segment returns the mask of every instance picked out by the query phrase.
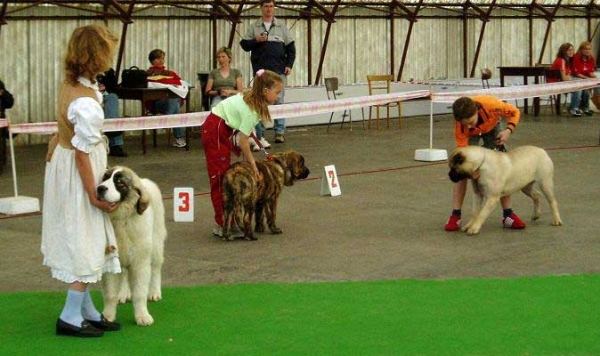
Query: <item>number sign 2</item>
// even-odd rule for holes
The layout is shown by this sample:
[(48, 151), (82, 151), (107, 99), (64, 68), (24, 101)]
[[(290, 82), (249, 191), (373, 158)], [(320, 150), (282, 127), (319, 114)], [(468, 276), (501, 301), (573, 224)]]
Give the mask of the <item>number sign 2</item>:
[(321, 195), (327, 195), (336, 196), (341, 195), (341, 190), (340, 186), (335, 167), (334, 165), (330, 165), (324, 167), (322, 179), (321, 190)]
[(174, 204), (173, 208), (174, 220), (176, 222), (194, 222), (194, 189), (191, 187), (181, 187), (179, 188), (174, 188), (173, 200)]

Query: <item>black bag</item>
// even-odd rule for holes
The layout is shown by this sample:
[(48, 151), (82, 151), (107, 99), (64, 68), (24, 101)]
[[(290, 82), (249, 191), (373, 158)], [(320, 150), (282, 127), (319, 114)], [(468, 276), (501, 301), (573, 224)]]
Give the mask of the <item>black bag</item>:
[(148, 75), (145, 70), (140, 70), (137, 66), (133, 66), (128, 69), (122, 70), (122, 79), (121, 86), (127, 88), (147, 88), (148, 83), (147, 79)]
[(99, 83), (104, 85), (106, 91), (110, 93), (114, 91), (117, 86), (117, 79), (115, 71), (112, 67), (110, 69), (97, 77), (97, 80)]

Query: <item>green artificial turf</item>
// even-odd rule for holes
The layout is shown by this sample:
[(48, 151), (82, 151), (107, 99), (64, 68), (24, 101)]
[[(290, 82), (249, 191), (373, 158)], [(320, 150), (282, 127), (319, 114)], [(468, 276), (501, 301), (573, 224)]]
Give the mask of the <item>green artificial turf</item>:
[[(81, 339), (54, 336), (54, 323), (63, 306), (66, 293), (0, 293), (3, 316), (0, 321), (0, 355), (287, 355), (531, 355), (600, 355), (600, 275), (584, 275), (505, 279), (427, 280), (408, 280), (373, 282), (214, 285), (184, 288), (164, 288), (162, 301), (148, 304), (156, 323), (148, 327), (139, 327), (134, 324), (131, 304), (120, 305), (118, 319), (124, 325), (121, 331), (109, 333), (98, 339)], [(98, 306), (102, 305), (99, 291), (92, 294)]]

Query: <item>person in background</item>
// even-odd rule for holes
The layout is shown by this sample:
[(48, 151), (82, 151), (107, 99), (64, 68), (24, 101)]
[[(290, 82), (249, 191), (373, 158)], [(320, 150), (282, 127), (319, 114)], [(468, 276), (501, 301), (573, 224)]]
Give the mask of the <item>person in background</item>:
[[(573, 78), (585, 79), (596, 78), (595, 70), (596, 68), (596, 62), (592, 52), (592, 46), (590, 42), (584, 41), (579, 46), (578, 51), (574, 54), (572, 64), (572, 74)], [(581, 98), (578, 109), (584, 114), (592, 117), (593, 113), (589, 108), (589, 90), (583, 90), (581, 96)], [(597, 87), (594, 91), (594, 96), (599, 95)]]
[(250, 148), (250, 137), (256, 124), (260, 121), (267, 123), (271, 121), (268, 106), (274, 104), (278, 99), (283, 89), (282, 77), (272, 71), (258, 70), (251, 89), (223, 100), (213, 108), (202, 127), (202, 142), (204, 149), (211, 193), (211, 199), (214, 211), (214, 217), (216, 225), (213, 229), (213, 235), (222, 237), (223, 215), (222, 180), (231, 163), (231, 151), (237, 149), (232, 141), (236, 140), (245, 160), (251, 164), (254, 172), (258, 178), (259, 173)]
[(0, 80), (0, 118), (5, 118), (5, 110), (8, 109), (12, 108), (14, 104), (14, 98), (11, 93), (7, 90), (4, 83)]
[[(275, 0), (259, 0), (262, 17), (256, 22), (250, 26), (240, 42), (242, 49), (247, 52), (251, 52), (251, 61), (254, 74), (260, 69), (264, 69), (272, 71), (280, 75), (284, 86), (286, 82), (286, 76), (290, 75), (295, 59), (296, 52), (294, 40), (284, 22), (279, 20), (274, 16)], [(285, 143), (285, 119), (274, 119), (275, 143)], [(264, 124), (258, 124), (256, 130), (256, 134), (259, 139), (263, 138)], [(281, 97), (275, 104), (280, 104), (284, 102), (285, 91), (282, 91)]]
[[(572, 60), (574, 53), (574, 48), (572, 44), (568, 43), (563, 43), (559, 48), (556, 58), (552, 64), (550, 68), (560, 69), (561, 73), (561, 77), (562, 81), (569, 81), (573, 80), (571, 73), (572, 71)], [(581, 91), (571, 92), (571, 102), (569, 106), (569, 113), (574, 117), (579, 117), (583, 116), (579, 108), (581, 97)], [(552, 80), (548, 80), (548, 82), (552, 82)]]
[[(117, 80), (115, 72), (112, 67), (108, 71), (98, 77), (99, 89), (103, 96), (103, 108), (105, 119), (119, 118), (119, 97), (113, 92), (117, 85)], [(109, 139), (109, 155), (116, 157), (128, 157), (127, 153), (123, 150), (124, 138), (122, 131), (115, 131), (113, 132), (106, 132), (105, 134)]]
[[(148, 76), (165, 76), (180, 79), (178, 75), (173, 71), (165, 69), (165, 57), (166, 53), (160, 49), (154, 49), (149, 54), (148, 58), (151, 64), (147, 71)], [(179, 114), (180, 112), (181, 101), (176, 98), (168, 98), (170, 99), (157, 100), (152, 103), (152, 108), (155, 113), (159, 112), (166, 115)], [(178, 127), (180, 128), (173, 128), (173, 135), (175, 139), (173, 143), (174, 147), (182, 148), (187, 146), (185, 138), (185, 128)]]
[(232, 55), (231, 49), (222, 46), (217, 52), (217, 61), (219, 65), (219, 68), (212, 70), (209, 74), (205, 90), (205, 94), (211, 98), (210, 110), (211, 109), (216, 106), (219, 102), (228, 97), (236, 94), (242, 92), (243, 88), (242, 76), (241, 72), (237, 69), (230, 67), (231, 63)]
[[(5, 87), (4, 83), (0, 79), (0, 119), (6, 118), (5, 110), (11, 108), (14, 104), (14, 99), (12, 95)], [(6, 141), (9, 137), (9, 132), (7, 127), (0, 127), (0, 174), (3, 170), (4, 166), (8, 160), (8, 154), (7, 143)], [(13, 137), (16, 135), (14, 133)]]
[(119, 205), (98, 200), (96, 189), (107, 166), (107, 149), (101, 133), (104, 117), (101, 105), (102, 99), (96, 80), (98, 75), (108, 70), (113, 58), (118, 38), (105, 26), (91, 25), (75, 29), (70, 38), (64, 64), (66, 77), (60, 88), (58, 99), (58, 133), (53, 136), (49, 144), (44, 182), (41, 251), (44, 265), (50, 267), (52, 277), (69, 285), (66, 303), (56, 323), (56, 334), (79, 337), (100, 337), (107, 331), (120, 330), (120, 324), (107, 320), (95, 307), (87, 285), (101, 281), (103, 273), (121, 273), (114, 230), (107, 213), (115, 210)]
[[(221, 47), (217, 53), (217, 60), (219, 64), (219, 68), (212, 70), (209, 74), (206, 86), (205, 93), (211, 99), (210, 110), (220, 102), (226, 98), (239, 93), (243, 90), (242, 74), (239, 70), (230, 67), (232, 55), (231, 49), (227, 47)], [(249, 140), (253, 151), (258, 151), (261, 149), (254, 140)], [(261, 142), (262, 145), (265, 149), (270, 148), (270, 144), (263, 138)]]
[[(484, 148), (504, 150), (504, 145), (512, 135), (520, 119), (520, 112), (518, 108), (489, 95), (481, 95), (470, 97), (461, 97), (454, 102), (452, 108), (454, 117), (456, 121), (454, 131), (455, 138), (457, 147), (464, 147), (470, 145), (479, 145), (482, 140)], [(461, 215), (461, 209), (466, 192), (468, 180), (465, 179), (453, 184), (453, 200), (452, 213), (445, 226), (445, 231), (456, 231), (460, 229)], [(523, 229), (527, 225), (511, 210), (511, 196), (505, 196), (500, 199), (503, 210), (503, 216), (502, 223), (504, 227), (515, 229)], [(500, 117), (506, 117), (508, 121), (506, 128), (502, 128)]]

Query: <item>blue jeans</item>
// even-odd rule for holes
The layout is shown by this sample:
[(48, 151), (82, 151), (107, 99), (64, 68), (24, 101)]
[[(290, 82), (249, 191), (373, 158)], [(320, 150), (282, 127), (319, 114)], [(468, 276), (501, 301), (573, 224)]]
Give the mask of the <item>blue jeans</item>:
[[(153, 106), (155, 111), (162, 113), (166, 115), (179, 114), (180, 112), (180, 103), (179, 99), (165, 99), (163, 100), (159, 100), (155, 101)], [(176, 138), (185, 138), (185, 128), (178, 127), (180, 128), (173, 128), (173, 136)]]
[(583, 91), (579, 91), (573, 92), (571, 94), (571, 102), (570, 100), (569, 110), (573, 110), (582, 109), (580, 110), (585, 111), (589, 110), (589, 105), (590, 91), (588, 90), (581, 90)]
[[(103, 107), (104, 115), (106, 119), (119, 118), (119, 99), (117, 95), (113, 93), (105, 93), (103, 96)], [(109, 147), (122, 146), (124, 143), (123, 133), (116, 135), (110, 135), (113, 137), (109, 137)]]
[[(274, 119), (274, 128), (275, 134), (284, 134), (286, 128), (285, 121), (285, 117), (280, 119)], [(285, 90), (286, 78), (285, 74), (279, 74), (283, 82), (283, 88), (281, 94), (279, 98), (274, 105), (276, 105), (284, 103)], [(255, 128), (257, 138), (262, 138), (265, 130), (264, 126), (260, 121)]]
[(215, 107), (218, 103), (224, 100), (220, 95), (216, 95), (210, 99), (210, 110)]

